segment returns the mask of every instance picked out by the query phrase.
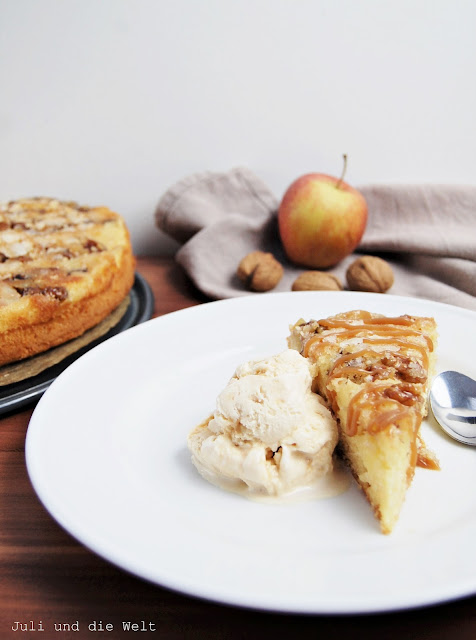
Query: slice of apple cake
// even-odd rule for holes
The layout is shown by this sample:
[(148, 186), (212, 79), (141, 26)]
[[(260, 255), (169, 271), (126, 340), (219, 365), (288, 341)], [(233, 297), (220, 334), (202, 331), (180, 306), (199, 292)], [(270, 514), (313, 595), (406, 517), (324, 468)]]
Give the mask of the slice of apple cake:
[(292, 328), (287, 344), (311, 360), (314, 390), (324, 397), (338, 422), (340, 435), (339, 447), (353, 474), (373, 508), (383, 533), (390, 534), (397, 521), (417, 465), (435, 469), (439, 468), (436, 458), (425, 446), (419, 432), (422, 420), (427, 413), (429, 386), (435, 368), (437, 332), (435, 319), (410, 316), (389, 317), (360, 310), (354, 310), (316, 321), (299, 320)]

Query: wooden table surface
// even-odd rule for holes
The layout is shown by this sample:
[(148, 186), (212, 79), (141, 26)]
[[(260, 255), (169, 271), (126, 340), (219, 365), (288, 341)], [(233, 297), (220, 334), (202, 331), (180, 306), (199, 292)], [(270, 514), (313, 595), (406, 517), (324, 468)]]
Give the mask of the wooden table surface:
[[(296, 616), (245, 610), (194, 599), (142, 581), (113, 566), (88, 550), (57, 525), (39, 502), (28, 479), (24, 456), (25, 435), (33, 407), (3, 417), (0, 421), (0, 638), (68, 638), (123, 637), (134, 632), (121, 631), (123, 621), (137, 622), (140, 630), (158, 638), (254, 638), (260, 633), (269, 638), (361, 638), (384, 640), (412, 638), (434, 640), (440, 638), (476, 640), (476, 597), (405, 612), (358, 616)], [(155, 296), (155, 316), (207, 301), (193, 287), (172, 258), (143, 258), (138, 261), (138, 270), (150, 284)], [(391, 581), (393, 576), (382, 576), (382, 589), (387, 580)]]

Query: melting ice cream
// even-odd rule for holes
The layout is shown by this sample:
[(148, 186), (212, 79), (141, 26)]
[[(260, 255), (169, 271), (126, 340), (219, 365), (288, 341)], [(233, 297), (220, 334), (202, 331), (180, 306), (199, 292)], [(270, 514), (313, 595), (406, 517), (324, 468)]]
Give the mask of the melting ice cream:
[(297, 489), (311, 486), (319, 479), (330, 474), (333, 469), (333, 454), (338, 438), (335, 420), (318, 395), (311, 391), (312, 380), (307, 359), (294, 350), (290, 349), (272, 357), (248, 362), (238, 367), (235, 373), (217, 399), (214, 413), (189, 434), (188, 443), (194, 465), (206, 479), (217, 485), (252, 495), (282, 496)]

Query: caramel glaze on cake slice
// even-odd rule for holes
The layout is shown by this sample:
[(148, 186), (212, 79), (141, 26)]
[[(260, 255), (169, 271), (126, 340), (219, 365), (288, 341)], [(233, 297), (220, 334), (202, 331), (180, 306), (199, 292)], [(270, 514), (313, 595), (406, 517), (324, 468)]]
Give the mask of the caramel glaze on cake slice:
[(31, 198), (11, 202), (0, 206), (0, 365), (20, 360), (39, 353), (77, 337), (106, 318), (124, 299), (133, 285), (135, 264), (128, 231), (121, 217), (105, 207), (84, 207), (72, 202), (63, 202), (49, 198)]
[(438, 461), (426, 447), (419, 433), (421, 423), (427, 412), (429, 387), (435, 366), (437, 333), (435, 319), (405, 315), (392, 318), (359, 310), (355, 310), (317, 321), (298, 321), (292, 328), (287, 343), (309, 359), (312, 365), (314, 390), (323, 396), (338, 421), (340, 434), (339, 447), (353, 474), (373, 508), (384, 534), (390, 533), (398, 520), (408, 487), (412, 481), (416, 466), (439, 469)]

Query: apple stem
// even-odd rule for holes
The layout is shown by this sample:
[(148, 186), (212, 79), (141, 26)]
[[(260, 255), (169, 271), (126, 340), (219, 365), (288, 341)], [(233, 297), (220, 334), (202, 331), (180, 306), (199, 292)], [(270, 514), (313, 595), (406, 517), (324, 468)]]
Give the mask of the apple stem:
[(346, 172), (347, 164), (347, 154), (343, 154), (343, 161), (344, 161), (342, 174), (341, 175), (339, 179), (337, 185), (336, 183), (336, 188), (339, 189), (342, 183)]

